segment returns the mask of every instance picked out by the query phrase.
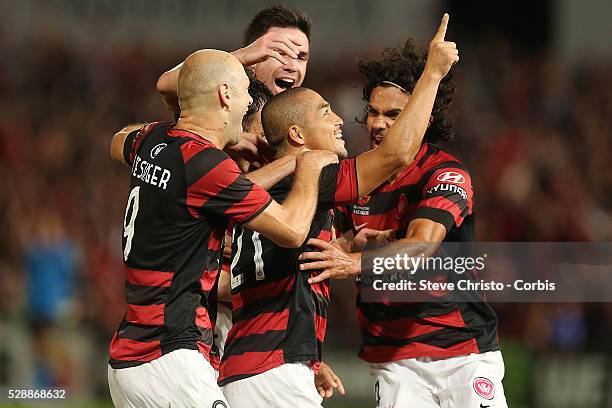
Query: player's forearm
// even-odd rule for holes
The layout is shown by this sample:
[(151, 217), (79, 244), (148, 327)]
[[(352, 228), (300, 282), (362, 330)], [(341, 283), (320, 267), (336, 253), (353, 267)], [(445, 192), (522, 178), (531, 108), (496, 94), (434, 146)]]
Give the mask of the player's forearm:
[(293, 173), (296, 165), (294, 156), (288, 155), (274, 161), (261, 168), (246, 174), (246, 176), (249, 180), (267, 190), (269, 189), (279, 182), (285, 177)]
[(356, 264), (361, 274), (366, 273), (372, 273), (373, 264), (375, 259), (395, 259), (399, 253), (402, 257), (406, 256), (409, 258), (417, 257), (418, 258), (431, 256), (437, 249), (439, 243), (431, 243), (419, 241), (412, 239), (403, 239), (372, 250), (364, 251), (354, 255), (359, 255), (359, 260)]
[[(178, 102), (178, 78), (183, 62), (182, 62), (170, 70), (164, 72), (158, 79), (156, 86), (157, 90), (165, 104), (175, 113), (179, 111)], [(244, 66), (244, 53), (243, 49), (239, 49), (230, 53), (240, 61)]]
[(217, 295), (217, 299), (221, 301), (227, 302), (231, 302), (231, 281), (230, 272), (223, 270), (220, 271), (218, 286)]
[(308, 151), (299, 155), (296, 160), (296, 173), (293, 185), (282, 205), (273, 202), (260, 214), (247, 223), (247, 227), (260, 233), (280, 246), (290, 248), (299, 248), (307, 237), (317, 204), (318, 198), (319, 177), (323, 167), (337, 160), (337, 156), (331, 152), (323, 151)]
[(247, 59), (246, 56), (246, 47), (244, 47), (231, 52), (229, 53), (231, 54), (238, 59), (240, 63), (244, 66), (248, 66), (251, 65)]
[(110, 155), (112, 159), (121, 163), (126, 164), (123, 152), (124, 152), (124, 147), (125, 141), (127, 137), (132, 131), (140, 129), (144, 124), (140, 124), (128, 125), (118, 132), (114, 134), (111, 140), (110, 147)]
[(434, 254), (446, 235), (446, 230), (444, 226), (431, 220), (423, 219), (414, 219), (409, 225), (406, 233), (406, 237), (369, 251), (362, 252), (361, 262), (362, 268), (372, 267), (372, 262), (374, 258), (394, 258), (399, 254), (406, 255), (409, 257), (428, 257)]
[(413, 161), (420, 147), (428, 125), (440, 80), (426, 71), (419, 80), (408, 102), (378, 147), (357, 156), (357, 171), (359, 191), (359, 198), (369, 193), (394, 174), (397, 170)]
[(444, 41), (449, 18), (448, 14), (445, 14), (437, 31), (430, 44), (425, 68), (413, 90), (408, 102), (388, 132), (380, 146), (391, 155), (394, 150), (403, 156), (405, 165), (412, 162), (419, 149), (428, 126), (439, 85), (454, 63), (459, 61), (458, 51), (455, 43)]
[(178, 85), (178, 77), (182, 63), (172, 69), (163, 73), (159, 78), (157, 82), (156, 87), (163, 101), (170, 111), (171, 111), (175, 114), (181, 111), (178, 102), (178, 93), (177, 89)]
[[(178, 78), (183, 62), (180, 63), (180, 64), (162, 74), (158, 79), (156, 86), (157, 90), (168, 109), (175, 115), (180, 112), (180, 107), (178, 101)], [(230, 52), (245, 66), (251, 65), (250, 64), (246, 56), (245, 48), (243, 48)]]
[(299, 246), (304, 242), (308, 234), (317, 205), (320, 169), (316, 170), (303, 168), (303, 169), (298, 168), (296, 171), (296, 176), (291, 190), (282, 205), (283, 211), (283, 220), (286, 226), (291, 229), (290, 233), (296, 241), (295, 243), (299, 242)]
[(409, 100), (378, 148), (381, 149), (381, 158), (386, 156), (385, 162), (394, 161), (402, 165), (406, 165), (413, 161), (420, 148), (428, 126), (441, 78), (431, 73), (426, 69), (419, 79), (411, 95)]

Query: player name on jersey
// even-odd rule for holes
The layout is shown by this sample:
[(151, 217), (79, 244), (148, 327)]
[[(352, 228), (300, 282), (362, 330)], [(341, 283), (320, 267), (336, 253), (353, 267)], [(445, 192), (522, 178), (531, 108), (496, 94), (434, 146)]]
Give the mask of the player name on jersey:
[(166, 189), (171, 176), (171, 171), (158, 165), (149, 162), (143, 159), (138, 155), (136, 155), (132, 168), (132, 176), (142, 181), (165, 190)]

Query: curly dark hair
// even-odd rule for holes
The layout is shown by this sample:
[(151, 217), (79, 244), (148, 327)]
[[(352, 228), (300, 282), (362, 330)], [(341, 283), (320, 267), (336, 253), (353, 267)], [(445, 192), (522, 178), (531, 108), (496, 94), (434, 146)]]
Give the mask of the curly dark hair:
[(265, 8), (259, 11), (252, 19), (244, 33), (244, 46), (248, 45), (266, 33), (271, 27), (290, 28), (296, 28), (302, 31), (310, 41), (311, 23), (307, 16), (300, 11), (287, 8), (283, 6), (278, 5)]
[[(384, 81), (389, 81), (399, 85), (409, 92), (412, 92), (425, 66), (427, 59), (427, 50), (417, 48), (413, 40), (409, 38), (401, 48), (388, 47), (384, 49), (380, 59), (370, 60), (363, 56), (358, 59), (358, 67), (361, 73), (365, 76), (367, 81), (363, 89), (363, 100), (369, 102), (372, 91)], [(424, 140), (431, 143), (446, 142), (452, 140), (454, 136), (454, 128), (450, 110), (455, 89), (451, 70), (440, 84), (432, 112), (432, 122), (425, 135)], [(367, 109), (362, 116), (356, 118), (357, 122), (365, 125), (367, 118)]]
[(272, 96), (272, 94), (265, 84), (258, 80), (255, 76), (254, 72), (250, 69), (245, 67), (245, 71), (250, 81), (248, 91), (253, 100), (242, 120), (243, 129), (246, 131), (250, 128), (252, 121), (256, 113), (262, 109), (265, 104)]

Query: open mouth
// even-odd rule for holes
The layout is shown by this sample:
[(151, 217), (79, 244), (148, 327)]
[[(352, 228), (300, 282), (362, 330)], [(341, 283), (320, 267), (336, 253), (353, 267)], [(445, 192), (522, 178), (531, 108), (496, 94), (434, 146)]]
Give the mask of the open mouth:
[(284, 90), (292, 88), (295, 82), (295, 80), (290, 78), (279, 78), (275, 80), (275, 84), (281, 89)]

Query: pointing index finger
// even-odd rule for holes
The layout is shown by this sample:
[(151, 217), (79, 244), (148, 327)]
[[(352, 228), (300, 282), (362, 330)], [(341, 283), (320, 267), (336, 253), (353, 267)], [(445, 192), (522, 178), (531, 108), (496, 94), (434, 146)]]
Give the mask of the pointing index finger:
[(440, 42), (444, 41), (449, 19), (449, 17), (448, 13), (445, 13), (442, 18), (441, 23), (438, 30), (433, 39), (433, 42)]

